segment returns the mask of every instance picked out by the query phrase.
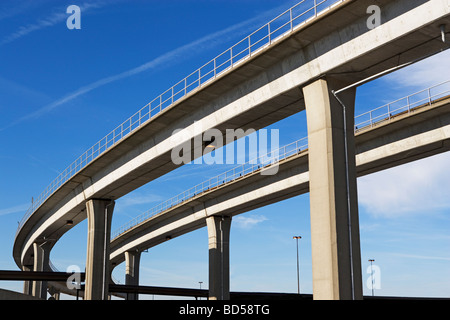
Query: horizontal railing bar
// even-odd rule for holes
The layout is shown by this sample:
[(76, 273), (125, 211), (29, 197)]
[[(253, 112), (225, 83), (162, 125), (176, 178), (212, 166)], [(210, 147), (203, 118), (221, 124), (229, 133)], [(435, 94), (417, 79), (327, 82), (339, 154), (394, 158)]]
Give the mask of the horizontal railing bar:
[[(437, 93), (431, 94), (431, 90), (442, 86), (448, 84), (450, 85), (450, 80), (445, 81), (401, 98), (376, 108), (363, 113), (355, 117), (355, 129), (361, 130), (363, 128), (367, 126), (371, 126), (387, 117), (391, 117), (402, 112), (409, 111), (413, 108), (422, 105), (432, 102), (434, 98), (450, 93), (450, 89), (441, 91)], [(426, 97), (422, 98), (412, 101), (414, 97), (422, 94), (427, 93)], [(395, 105), (402, 101), (405, 101), (405, 104), (399, 107)], [(379, 110), (385, 110), (388, 111), (378, 114)], [(370, 119), (359, 121), (363, 117)], [(378, 113), (375, 115), (374, 113)]]

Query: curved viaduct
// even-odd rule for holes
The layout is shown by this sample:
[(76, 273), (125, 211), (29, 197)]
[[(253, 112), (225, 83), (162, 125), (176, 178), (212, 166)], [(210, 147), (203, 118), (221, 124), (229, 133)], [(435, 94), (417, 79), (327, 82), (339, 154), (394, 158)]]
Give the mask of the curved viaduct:
[[(108, 255), (97, 254), (109, 250), (109, 241), (103, 241), (104, 235), (109, 235), (114, 201), (118, 201), (122, 196), (176, 168), (170, 157), (172, 149), (186, 142), (201, 138), (207, 129), (259, 129), (305, 109), (307, 113), (309, 148), (308, 157), (316, 160), (317, 167), (309, 168), (311, 208), (317, 218), (317, 229), (313, 227), (320, 249), (313, 253), (313, 260), (328, 267), (317, 269), (317, 277), (314, 281), (314, 297), (320, 299), (339, 299), (360, 298), (362, 293), (358, 284), (361, 270), (348, 257), (358, 261), (359, 240), (357, 230), (346, 232), (341, 225), (345, 219), (355, 219), (353, 226), (357, 226), (356, 179), (353, 127), (353, 111), (355, 86), (339, 94), (342, 103), (349, 108), (346, 114), (330, 93), (346, 86), (421, 59), (448, 48), (444, 25), (450, 25), (450, 9), (448, 0), (379, 0), (378, 4), (382, 10), (382, 24), (373, 29), (367, 27), (367, 9), (373, 2), (368, 0), (310, 1), (301, 2), (264, 26), (258, 31), (206, 64), (144, 107), (85, 153), (61, 174), (41, 195), (26, 214), (17, 231), (13, 249), (13, 258), (20, 269), (42, 270), (48, 268), (47, 260), (51, 249), (59, 238), (82, 220), (88, 219), (88, 248), (86, 268), (86, 299), (106, 299), (107, 291), (104, 280), (109, 271)], [(338, 244), (321, 242), (319, 234), (330, 232), (339, 238)], [(336, 225), (328, 226), (329, 231), (319, 229), (320, 220), (335, 217)], [(344, 244), (351, 237), (356, 245), (352, 248)], [(346, 121), (347, 135), (337, 132), (344, 128), (342, 118)], [(333, 191), (325, 196), (323, 189), (329, 185)], [(200, 132), (194, 128), (196, 120), (202, 124)], [(323, 197), (327, 198), (325, 206), (315, 200)], [(34, 294), (39, 295), (43, 288), (33, 288)], [(344, 170), (344, 159), (347, 159), (348, 170)], [(193, 154), (202, 155), (201, 150), (193, 150)], [(255, 40), (256, 33), (264, 36)], [(329, 174), (325, 177), (321, 174), (324, 170)], [(175, 134), (175, 129), (185, 129)], [(332, 156), (324, 156), (332, 150)]]

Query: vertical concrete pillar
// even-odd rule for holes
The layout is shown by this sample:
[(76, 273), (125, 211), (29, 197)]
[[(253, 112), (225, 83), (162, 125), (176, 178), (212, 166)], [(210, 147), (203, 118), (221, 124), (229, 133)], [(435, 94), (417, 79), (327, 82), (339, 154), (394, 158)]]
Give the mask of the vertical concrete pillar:
[[(31, 281), (24, 281), (23, 293), (27, 295), (31, 295), (34, 293), (32, 292), (33, 286), (33, 282)], [(26, 265), (22, 267), (22, 271), (31, 271), (33, 270), (33, 266), (29, 265)]]
[(209, 252), (209, 300), (230, 300), (230, 287), (229, 264), (229, 238), (232, 218), (225, 216), (211, 216), (206, 219), (208, 232)]
[(346, 86), (335, 79), (329, 78), (318, 80), (303, 88), (307, 117), (309, 154), (310, 200), (313, 282), (313, 299), (327, 300), (348, 299), (362, 299), (362, 285), (356, 177), (354, 134), (354, 107), (356, 88), (349, 89), (339, 94), (340, 99), (346, 107), (347, 157), (345, 151), (343, 107), (333, 95), (331, 90), (337, 90)]
[(86, 262), (85, 291), (85, 300), (108, 300), (109, 276), (110, 234), (112, 215), (115, 203), (114, 200), (94, 199), (86, 202), (88, 225), (87, 255)]
[[(107, 277), (109, 284), (116, 284), (116, 283), (113, 279), (113, 274), (112, 276), (115, 266), (116, 268), (116, 264), (109, 263), (108, 273), (108, 277)], [(114, 296), (110, 293), (108, 293), (108, 300), (112, 300), (112, 296)]]
[[(140, 260), (141, 252), (137, 250), (129, 251), (125, 252), (126, 269), (125, 284), (128, 285), (139, 285), (139, 272)], [(132, 293), (127, 295), (127, 300), (138, 300), (138, 294)]]
[[(53, 245), (49, 242), (45, 242), (43, 243), (33, 243), (34, 257), (34, 271), (49, 271), (49, 260), (50, 250)], [(43, 299), (47, 299), (47, 281), (33, 281), (32, 295), (39, 298)]]

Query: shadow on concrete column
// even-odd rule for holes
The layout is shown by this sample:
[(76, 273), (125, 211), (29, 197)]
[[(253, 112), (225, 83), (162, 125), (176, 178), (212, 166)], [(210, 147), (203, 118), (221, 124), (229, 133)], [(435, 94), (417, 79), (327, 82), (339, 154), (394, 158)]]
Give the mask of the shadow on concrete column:
[(230, 300), (230, 287), (229, 264), (229, 238), (232, 218), (227, 216), (211, 216), (206, 219), (208, 232), (209, 252), (209, 300)]
[(356, 88), (352, 88), (339, 94), (341, 100), (346, 107), (346, 130), (347, 146), (345, 143), (343, 107), (332, 93), (332, 90), (337, 90), (349, 85), (332, 78), (322, 78), (310, 84), (303, 88), (306, 106), (308, 133), (310, 189), (311, 237), (312, 245), (313, 283), (313, 299), (327, 300), (350, 299), (362, 299), (362, 283), (360, 249), (356, 175), (354, 133), (354, 108)]
[(110, 277), (109, 269), (110, 267), (109, 259), (110, 253), (110, 236), (112, 215), (115, 203), (113, 200), (98, 199), (94, 199), (86, 202), (88, 225), (88, 233), (86, 267), (85, 292), (85, 300), (107, 300)]

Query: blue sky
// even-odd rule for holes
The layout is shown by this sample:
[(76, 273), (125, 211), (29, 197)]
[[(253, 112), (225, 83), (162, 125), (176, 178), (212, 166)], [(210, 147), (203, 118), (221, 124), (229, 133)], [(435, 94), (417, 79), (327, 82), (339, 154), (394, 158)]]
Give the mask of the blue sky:
[[(122, 0), (63, 1), (59, 0), (20, 1), (2, 0), (0, 7), (0, 270), (13, 270), (17, 268), (12, 258), (12, 247), (17, 225), (34, 197), (38, 196), (51, 181), (74, 160), (123, 121), (155, 97), (277, 15), (292, 6), (297, 1), (263, 0), (166, 1)], [(368, 258), (374, 258), (381, 272), (381, 289), (374, 291), (378, 295), (415, 296), (450, 296), (450, 172), (448, 166), (450, 155), (447, 153), (358, 179), (362, 263), (364, 283), (367, 278)], [(248, 291), (296, 292), (296, 248), (292, 235), (300, 235), (300, 279), (302, 292), (312, 293), (309, 217), (309, 195), (306, 194), (237, 216), (233, 221), (231, 235), (231, 291)], [(208, 276), (207, 232), (204, 228), (149, 249), (141, 258), (141, 285), (189, 287), (207, 286)], [(444, 52), (414, 65), (364, 85), (357, 90), (356, 115), (419, 90), (449, 79), (450, 55)], [(117, 201), (113, 222), (113, 231), (136, 216), (165, 200), (218, 173), (227, 170), (229, 166), (187, 165), (140, 188)], [(84, 268), (87, 234), (86, 220), (75, 227), (57, 243), (51, 254), (52, 263), (61, 270), (75, 264)], [(304, 111), (269, 127), (280, 130), (280, 146), (306, 136), (306, 119)], [(72, 4), (81, 6), (81, 30), (69, 30), (66, 26), (66, 7)], [(21, 291), (23, 285), (18, 282), (1, 282), (0, 287)], [(115, 268), (114, 277), (123, 283), (125, 268), (123, 264)], [(370, 290), (364, 285), (364, 294), (370, 294)]]

